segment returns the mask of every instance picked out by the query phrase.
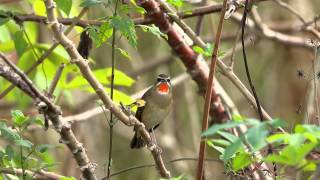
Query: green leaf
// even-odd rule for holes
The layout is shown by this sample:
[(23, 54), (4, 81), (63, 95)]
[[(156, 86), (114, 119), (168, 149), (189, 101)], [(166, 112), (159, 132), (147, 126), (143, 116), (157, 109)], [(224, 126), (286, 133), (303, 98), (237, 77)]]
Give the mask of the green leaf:
[(110, 22), (112, 27), (113, 27), (117, 30), (121, 32), (121, 34), (127, 38), (129, 42), (129, 44), (135, 48), (137, 48), (137, 36), (136, 34), (134, 22), (130, 18), (119, 16), (118, 15), (112, 17)]
[(222, 124), (214, 125), (209, 128), (204, 132), (200, 135), (203, 137), (203, 136), (207, 136), (216, 134), (219, 130), (222, 130), (236, 127), (242, 124), (244, 124), (243, 122), (239, 122), (229, 121), (229, 122)]
[(305, 137), (303, 135), (299, 134), (293, 134), (289, 136), (288, 139), (288, 144), (292, 146), (299, 146), (304, 143), (305, 139)]
[(226, 131), (218, 131), (217, 134), (218, 134), (224, 138), (230, 141), (230, 142), (234, 142), (240, 137), (238, 137), (231, 133)]
[(32, 124), (36, 124), (40, 126), (44, 126), (44, 120), (40, 119), (42, 118), (36, 117), (32, 117), (30, 118), (29, 119), (29, 123)]
[(82, 7), (89, 7), (94, 6), (98, 4), (102, 4), (104, 2), (100, 0), (86, 0), (84, 1), (79, 5)]
[(6, 124), (4, 122), (0, 122), (0, 128), (1, 136), (6, 138), (11, 141), (13, 141), (21, 139), (19, 134), (16, 132), (8, 128)]
[(5, 153), (9, 161), (11, 161), (14, 156), (14, 151), (12, 147), (13, 146), (7, 145), (5, 149)]
[(100, 46), (112, 36), (113, 31), (109, 21), (105, 21), (100, 27), (94, 26), (90, 26), (87, 28), (89, 35), (96, 47), (98, 47)]
[(306, 171), (304, 172), (309, 171), (315, 171), (317, 166), (315, 163), (311, 162), (308, 163), (308, 164), (303, 167), (303, 171)]
[(213, 144), (226, 147), (227, 146), (231, 145), (232, 144), (228, 141), (223, 139), (213, 139), (211, 140)]
[(43, 0), (35, 0), (32, 5), (33, 5), (33, 8), (36, 15), (42, 16), (46, 16), (46, 8)]
[[(10, 52), (15, 49), (14, 41), (12, 40), (8, 40), (10, 41), (6, 41), (2, 43), (1, 41), (0, 46), (0, 51), (3, 52)], [(1, 31), (0, 33), (2, 34)]]
[[(130, 104), (134, 102), (134, 99), (128, 95), (122, 92), (115, 89), (114, 92), (114, 101), (118, 103), (122, 102), (124, 104)], [(106, 92), (110, 93), (108, 92), (110, 92), (110, 88), (106, 88)]]
[[(134, 82), (134, 80), (121, 71), (119, 70), (115, 70), (114, 75), (115, 75), (114, 84), (120, 86), (127, 86), (127, 87), (131, 86)], [(102, 68), (104, 69), (100, 69), (93, 71), (94, 74), (100, 83), (107, 85), (110, 84), (110, 81), (112, 70), (111, 68)], [(70, 82), (70, 83), (65, 86), (65, 88), (72, 89), (81, 87), (85, 88), (89, 87), (89, 85), (85, 79), (80, 75), (76, 77)]]
[(116, 48), (116, 50), (120, 52), (121, 55), (130, 60), (131, 60), (131, 58), (128, 52), (120, 48)]
[(237, 172), (237, 171), (246, 167), (251, 164), (252, 160), (251, 155), (245, 152), (243, 152), (241, 153), (236, 156), (235, 157), (232, 162), (232, 166), (233, 170)]
[(3, 18), (5, 17), (0, 17), (0, 26), (1, 26), (7, 23), (7, 22), (11, 19), (7, 17)]
[(260, 125), (253, 127), (252, 127), (246, 132), (246, 136), (248, 143), (252, 146), (253, 150), (253, 151), (257, 151), (266, 146), (267, 144), (265, 140), (268, 134), (268, 130), (266, 126), (266, 124), (262, 123)]
[(234, 154), (240, 150), (241, 147), (242, 149), (242, 143), (240, 138), (234, 142), (229, 146), (226, 148), (222, 157), (224, 159), (221, 159), (225, 162), (227, 161), (234, 156)]
[(184, 3), (183, 0), (167, 0), (167, 4), (168, 3), (177, 8), (182, 7)]
[(165, 37), (163, 38), (167, 39), (167, 35), (161, 32), (159, 28), (153, 24), (148, 26), (146, 25), (136, 25), (139, 27), (145, 32), (149, 32), (153, 34), (159, 38), (160, 39), (161, 37)]
[(24, 53), (28, 46), (28, 44), (26, 40), (24, 38), (24, 34), (22, 30), (21, 30), (19, 31), (18, 31), (14, 34), (13, 39), (17, 53), (19, 57), (21, 57), (23, 53)]
[(131, 4), (135, 7), (135, 11), (140, 14), (142, 15), (146, 13), (146, 10), (145, 9), (141, 7), (136, 4), (135, 0), (130, 0)]
[(33, 145), (30, 141), (22, 139), (18, 139), (14, 141), (15, 144), (19, 146), (25, 147), (30, 149)]
[(68, 17), (72, 6), (72, 0), (55, 0), (55, 1), (57, 4), (58, 8), (62, 10)]
[(266, 140), (268, 143), (280, 143), (282, 142), (287, 143), (290, 136), (290, 134), (277, 133), (279, 134), (274, 134), (268, 137)]
[(24, 116), (24, 114), (19, 110), (13, 110), (12, 112), (11, 110), (11, 115), (13, 119), (14, 124), (19, 127), (21, 127), (25, 122), (28, 118)]
[(72, 176), (68, 177), (64, 176), (64, 177), (59, 178), (59, 180), (76, 180), (76, 178), (74, 177), (70, 177)]

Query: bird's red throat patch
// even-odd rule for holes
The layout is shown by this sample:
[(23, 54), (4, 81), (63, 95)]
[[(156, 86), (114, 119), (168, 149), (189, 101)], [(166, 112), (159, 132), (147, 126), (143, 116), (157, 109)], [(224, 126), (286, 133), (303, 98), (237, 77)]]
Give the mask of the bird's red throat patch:
[(168, 93), (170, 88), (168, 84), (166, 83), (161, 83), (157, 86), (157, 90), (161, 93)]

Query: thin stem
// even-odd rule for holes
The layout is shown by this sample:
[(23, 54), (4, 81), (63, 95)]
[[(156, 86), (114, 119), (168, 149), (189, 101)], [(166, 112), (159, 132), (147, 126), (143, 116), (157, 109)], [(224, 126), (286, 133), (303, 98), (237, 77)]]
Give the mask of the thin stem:
[[(112, 162), (112, 155), (113, 137), (113, 127), (114, 125), (113, 114), (114, 113), (110, 112), (110, 120), (109, 125), (110, 129), (109, 136), (109, 148), (108, 163), (107, 176), (109, 180), (110, 178)], [(113, 27), (112, 32), (112, 63), (111, 82), (111, 90), (110, 94), (111, 100), (113, 100), (114, 86), (114, 78), (115, 60), (115, 47), (116, 31), (115, 27)], [(116, 17), (117, 15), (117, 9), (119, 1), (120, 0), (116, 0), (115, 8), (114, 12), (113, 17)]]
[[(123, 169), (111, 174), (111, 177), (114, 176), (130, 171), (139, 169), (153, 167), (157, 165), (153, 163), (149, 163), (151, 164), (146, 164), (134, 166)], [(183, 161), (198, 161), (198, 158), (186, 157), (184, 158), (179, 158), (168, 161), (165, 162), (165, 164), (173, 163)], [(222, 161), (216, 159), (206, 158), (205, 161), (210, 162), (217, 162), (222, 163)], [(104, 178), (101, 179), (103, 180), (108, 179), (106, 178), (108, 177), (104, 177)]]
[(23, 154), (23, 150), (21, 145), (20, 148), (20, 162), (21, 160), (20, 164), (21, 162), (22, 175), (22, 179), (25, 180), (25, 170), (24, 165)]
[(313, 75), (314, 91), (314, 101), (315, 105), (316, 119), (319, 124), (318, 125), (320, 124), (319, 121), (319, 105), (317, 85), (317, 76), (316, 72), (317, 64), (317, 46), (315, 46), (314, 49), (314, 58), (312, 62)]
[(255, 88), (252, 82), (251, 77), (248, 66), (247, 58), (246, 53), (244, 39), (244, 32), (246, 24), (247, 16), (248, 12), (249, 14), (250, 8), (249, 10), (248, 0), (246, 0), (245, 3), (245, 8), (242, 19), (242, 24), (241, 37), (241, 41), (242, 47), (243, 57), (245, 68), (246, 73), (251, 90), (253, 94), (254, 98), (255, 99), (258, 112), (259, 116), (261, 121), (263, 121), (263, 115), (260, 104), (257, 94), (255, 90)]
[[(205, 99), (204, 110), (202, 122), (202, 132), (208, 129), (208, 120), (211, 102), (211, 97), (216, 98), (218, 98), (217, 94), (214, 92), (212, 90), (214, 86), (214, 78), (216, 66), (216, 63), (218, 59), (218, 52), (222, 30), (222, 25), (223, 25), (226, 8), (227, 0), (224, 0), (219, 23), (217, 33), (216, 33), (214, 50), (212, 56), (209, 74), (209, 77), (206, 90)], [(206, 138), (202, 136), (200, 143), (199, 158), (197, 170), (197, 180), (202, 180), (204, 176), (204, 162), (205, 156), (206, 142)]]

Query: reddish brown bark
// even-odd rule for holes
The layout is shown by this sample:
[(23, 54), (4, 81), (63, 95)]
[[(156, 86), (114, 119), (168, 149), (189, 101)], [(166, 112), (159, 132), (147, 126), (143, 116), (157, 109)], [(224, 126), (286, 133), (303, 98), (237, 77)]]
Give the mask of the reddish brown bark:
[[(166, 13), (162, 11), (157, 2), (153, 0), (137, 0), (138, 5), (144, 8), (147, 12), (146, 17), (152, 19), (154, 24), (159, 27), (159, 28), (163, 33), (167, 34), (168, 39), (167, 40), (168, 43), (174, 51), (180, 58), (186, 67), (188, 72), (197, 84), (199, 88), (200, 94), (204, 96), (209, 76), (209, 69), (207, 63), (199, 58), (198, 59), (198, 54), (195, 53), (190, 46), (184, 43), (183, 38), (181, 34), (179, 34), (177, 30), (173, 28), (172, 24), (169, 19), (169, 17)], [(225, 109), (218, 94), (213, 86), (212, 92), (210, 116), (215, 120), (215, 123), (221, 123), (225, 122), (228, 118), (227, 114), (225, 113)]]

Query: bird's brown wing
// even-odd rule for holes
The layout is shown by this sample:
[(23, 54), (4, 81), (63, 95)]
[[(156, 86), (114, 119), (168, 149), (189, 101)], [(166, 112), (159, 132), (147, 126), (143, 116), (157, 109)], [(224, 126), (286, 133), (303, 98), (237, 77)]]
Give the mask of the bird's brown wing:
[[(145, 105), (140, 107), (139, 106), (136, 112), (135, 116), (140, 122), (141, 120), (142, 113), (144, 109), (147, 104), (147, 102), (145, 102)], [(150, 95), (152, 87), (148, 89), (143, 95), (141, 99), (144, 100), (146, 100), (146, 96), (147, 97)]]

